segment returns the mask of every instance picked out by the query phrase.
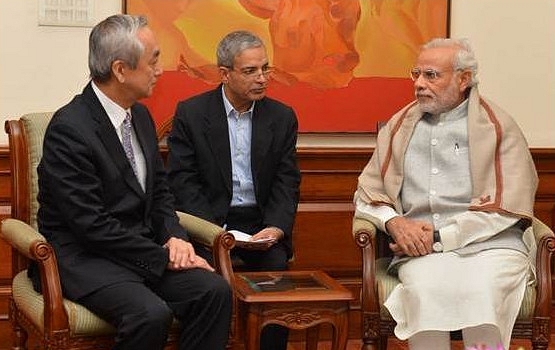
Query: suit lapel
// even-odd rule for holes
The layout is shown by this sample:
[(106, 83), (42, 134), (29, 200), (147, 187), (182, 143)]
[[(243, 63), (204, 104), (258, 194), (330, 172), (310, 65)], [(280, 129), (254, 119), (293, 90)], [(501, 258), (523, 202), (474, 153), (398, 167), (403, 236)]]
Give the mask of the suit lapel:
[(92, 89), (89, 82), (89, 84), (84, 90), (83, 94), (86, 98), (87, 101), (93, 112), (92, 114), (98, 124), (97, 135), (107, 150), (108, 156), (112, 158), (116, 167), (117, 167), (127, 183), (139, 196), (145, 196), (140, 185), (124, 152), (123, 147), (111, 122), (106, 112)]
[(152, 154), (154, 150), (150, 147), (148, 147), (149, 141), (149, 137), (148, 130), (150, 129), (150, 125), (146, 125), (146, 122), (150, 120), (150, 116), (148, 115), (145, 116), (143, 112), (138, 108), (133, 107), (132, 105), (131, 112), (133, 116), (132, 121), (135, 133), (144, 156), (146, 168), (146, 172), (145, 191), (147, 193), (152, 190), (153, 186), (155, 159)]
[(231, 153), (230, 149), (228, 125), (220, 86), (212, 96), (212, 100), (209, 104), (209, 112), (205, 117), (207, 125), (206, 129), (206, 136), (212, 152), (220, 169), (224, 183), (229, 192), (232, 193), (231, 174)]
[(264, 107), (265, 106), (264, 99), (256, 101), (252, 119), (252, 130), (251, 153), (251, 162), (253, 174), (253, 180), (256, 187), (259, 171), (261, 169), (270, 146), (273, 140), (273, 120), (271, 115), (269, 115)]

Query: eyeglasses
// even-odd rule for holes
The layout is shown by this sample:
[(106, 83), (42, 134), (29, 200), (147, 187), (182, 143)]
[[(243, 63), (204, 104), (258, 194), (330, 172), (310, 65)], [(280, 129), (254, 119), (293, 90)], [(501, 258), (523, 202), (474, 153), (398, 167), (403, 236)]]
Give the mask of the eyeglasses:
[(421, 75), (428, 81), (434, 81), (440, 77), (441, 73), (436, 70), (432, 69), (428, 69), (422, 70), (419, 68), (413, 68), (410, 72), (410, 76), (413, 81), (416, 81)]
[(255, 79), (259, 78), (261, 75), (267, 78), (273, 73), (275, 69), (269, 66), (265, 66), (260, 68), (256, 67), (250, 67), (244, 68), (240, 70), (236, 70), (233, 68), (229, 67), (230, 70), (234, 70), (238, 72), (245, 77), (245, 78), (254, 80)]
[[(441, 75), (451, 70), (440, 72), (436, 70), (432, 69), (428, 69), (422, 70), (419, 68), (413, 68), (410, 72), (410, 76), (413, 81), (415, 81), (422, 75), (426, 80), (431, 82), (436, 80), (441, 77)], [(462, 71), (462, 69), (458, 69), (455, 71)]]

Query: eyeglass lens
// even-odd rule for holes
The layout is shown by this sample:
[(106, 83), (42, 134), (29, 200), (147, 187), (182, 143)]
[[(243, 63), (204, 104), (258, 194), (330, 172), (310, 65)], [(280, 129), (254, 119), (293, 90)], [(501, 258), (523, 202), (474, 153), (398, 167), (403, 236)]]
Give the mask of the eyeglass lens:
[(422, 75), (426, 80), (431, 81), (432, 81), (438, 78), (440, 74), (439, 72), (433, 69), (426, 69), (422, 71), (420, 68), (413, 68), (410, 72), (411, 80), (415, 81)]
[(272, 73), (273, 69), (274, 68), (267, 66), (265, 66), (261, 68), (257, 68), (253, 67), (242, 70), (241, 73), (245, 75), (246, 77), (253, 78), (259, 77), (261, 75), (267, 77)]

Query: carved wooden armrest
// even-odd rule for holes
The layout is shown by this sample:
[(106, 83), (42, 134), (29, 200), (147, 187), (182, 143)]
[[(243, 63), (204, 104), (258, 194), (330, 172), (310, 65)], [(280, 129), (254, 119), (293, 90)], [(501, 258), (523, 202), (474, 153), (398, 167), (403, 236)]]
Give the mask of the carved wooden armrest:
[(30, 249), (33, 243), (36, 241), (46, 242), (46, 239), (38, 232), (30, 226), (23, 222), (17, 219), (7, 218), (2, 221), (2, 227), (0, 235), (11, 247), (15, 249), (21, 254), (30, 259), (34, 259), (31, 253)]
[(13, 219), (6, 219), (2, 221), (1, 236), (4, 239), (15, 249), (21, 254), (32, 260), (36, 261), (39, 267), (42, 293), (44, 300), (44, 308), (45, 332), (62, 331), (69, 331), (68, 316), (63, 304), (63, 299), (56, 257), (52, 247), (41, 234), (29, 225), (19, 220)]
[(375, 258), (376, 239), (377, 231), (376, 226), (366, 219), (354, 217), (353, 219), (352, 232), (355, 241), (360, 248), (363, 249), (363, 252), (368, 251), (368, 252), (362, 254), (371, 254), (366, 257)]
[(215, 267), (222, 276), (232, 285), (233, 269), (231, 264), (230, 251), (235, 245), (235, 240), (232, 234), (226, 231), (221, 227), (201, 218), (183, 212), (177, 211), (180, 225), (186, 229), (191, 239), (207, 247), (211, 248), (215, 262)]
[(360, 218), (355, 217), (353, 220), (352, 232), (356, 243), (362, 250), (362, 275), (363, 287), (361, 290), (361, 297), (362, 309), (365, 313), (369, 312), (379, 316), (379, 300), (376, 279), (376, 268), (377, 248), (376, 242), (377, 230), (375, 226), (370, 221)]
[(539, 243), (543, 238), (550, 237), (555, 237), (554, 233), (553, 232), (550, 228), (550, 227), (545, 224), (537, 218), (533, 218), (533, 223), (532, 221), (534, 235), (535, 237), (536, 242)]
[(537, 245), (536, 260), (536, 275), (537, 291), (534, 315), (548, 318), (550, 317), (552, 293), (551, 268), (551, 256), (555, 249), (555, 236), (553, 232), (549, 227), (539, 220), (534, 218), (532, 223), (533, 227), (533, 231)]
[(180, 225), (185, 228), (187, 232), (191, 239), (207, 247), (212, 247), (218, 235), (219, 235), (226, 231), (221, 227), (201, 218), (185, 213), (178, 211), (176, 211), (178, 217)]

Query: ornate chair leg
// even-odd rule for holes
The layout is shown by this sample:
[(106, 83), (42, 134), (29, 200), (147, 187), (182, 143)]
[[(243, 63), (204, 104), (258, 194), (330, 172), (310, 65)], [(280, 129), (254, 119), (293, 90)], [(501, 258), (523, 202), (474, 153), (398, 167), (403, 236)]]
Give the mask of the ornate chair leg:
[(17, 315), (17, 311), (13, 299), (10, 299), (10, 317), (12, 321), (12, 328), (13, 332), (12, 343), (12, 350), (27, 350), (27, 343), (28, 335), (25, 329), (19, 325), (19, 321)]
[(532, 350), (547, 350), (550, 338), (550, 321), (549, 317), (534, 317), (532, 321), (533, 323), (532, 328)]
[(361, 350), (380, 350), (380, 320), (379, 313), (363, 313), (362, 318), (363, 327), (362, 334), (362, 345)]
[(12, 350), (26, 350), (27, 348), (26, 346), (28, 337), (27, 333), (24, 328), (20, 327), (19, 324), (14, 323), (13, 328), (13, 343)]
[(379, 346), (379, 341), (378, 341), (375, 339), (367, 338), (363, 338), (363, 342), (362, 345), (361, 350), (379, 350), (380, 344)]
[(387, 350), (388, 344), (388, 336), (386, 335), (380, 335), (380, 337), (379, 350)]

